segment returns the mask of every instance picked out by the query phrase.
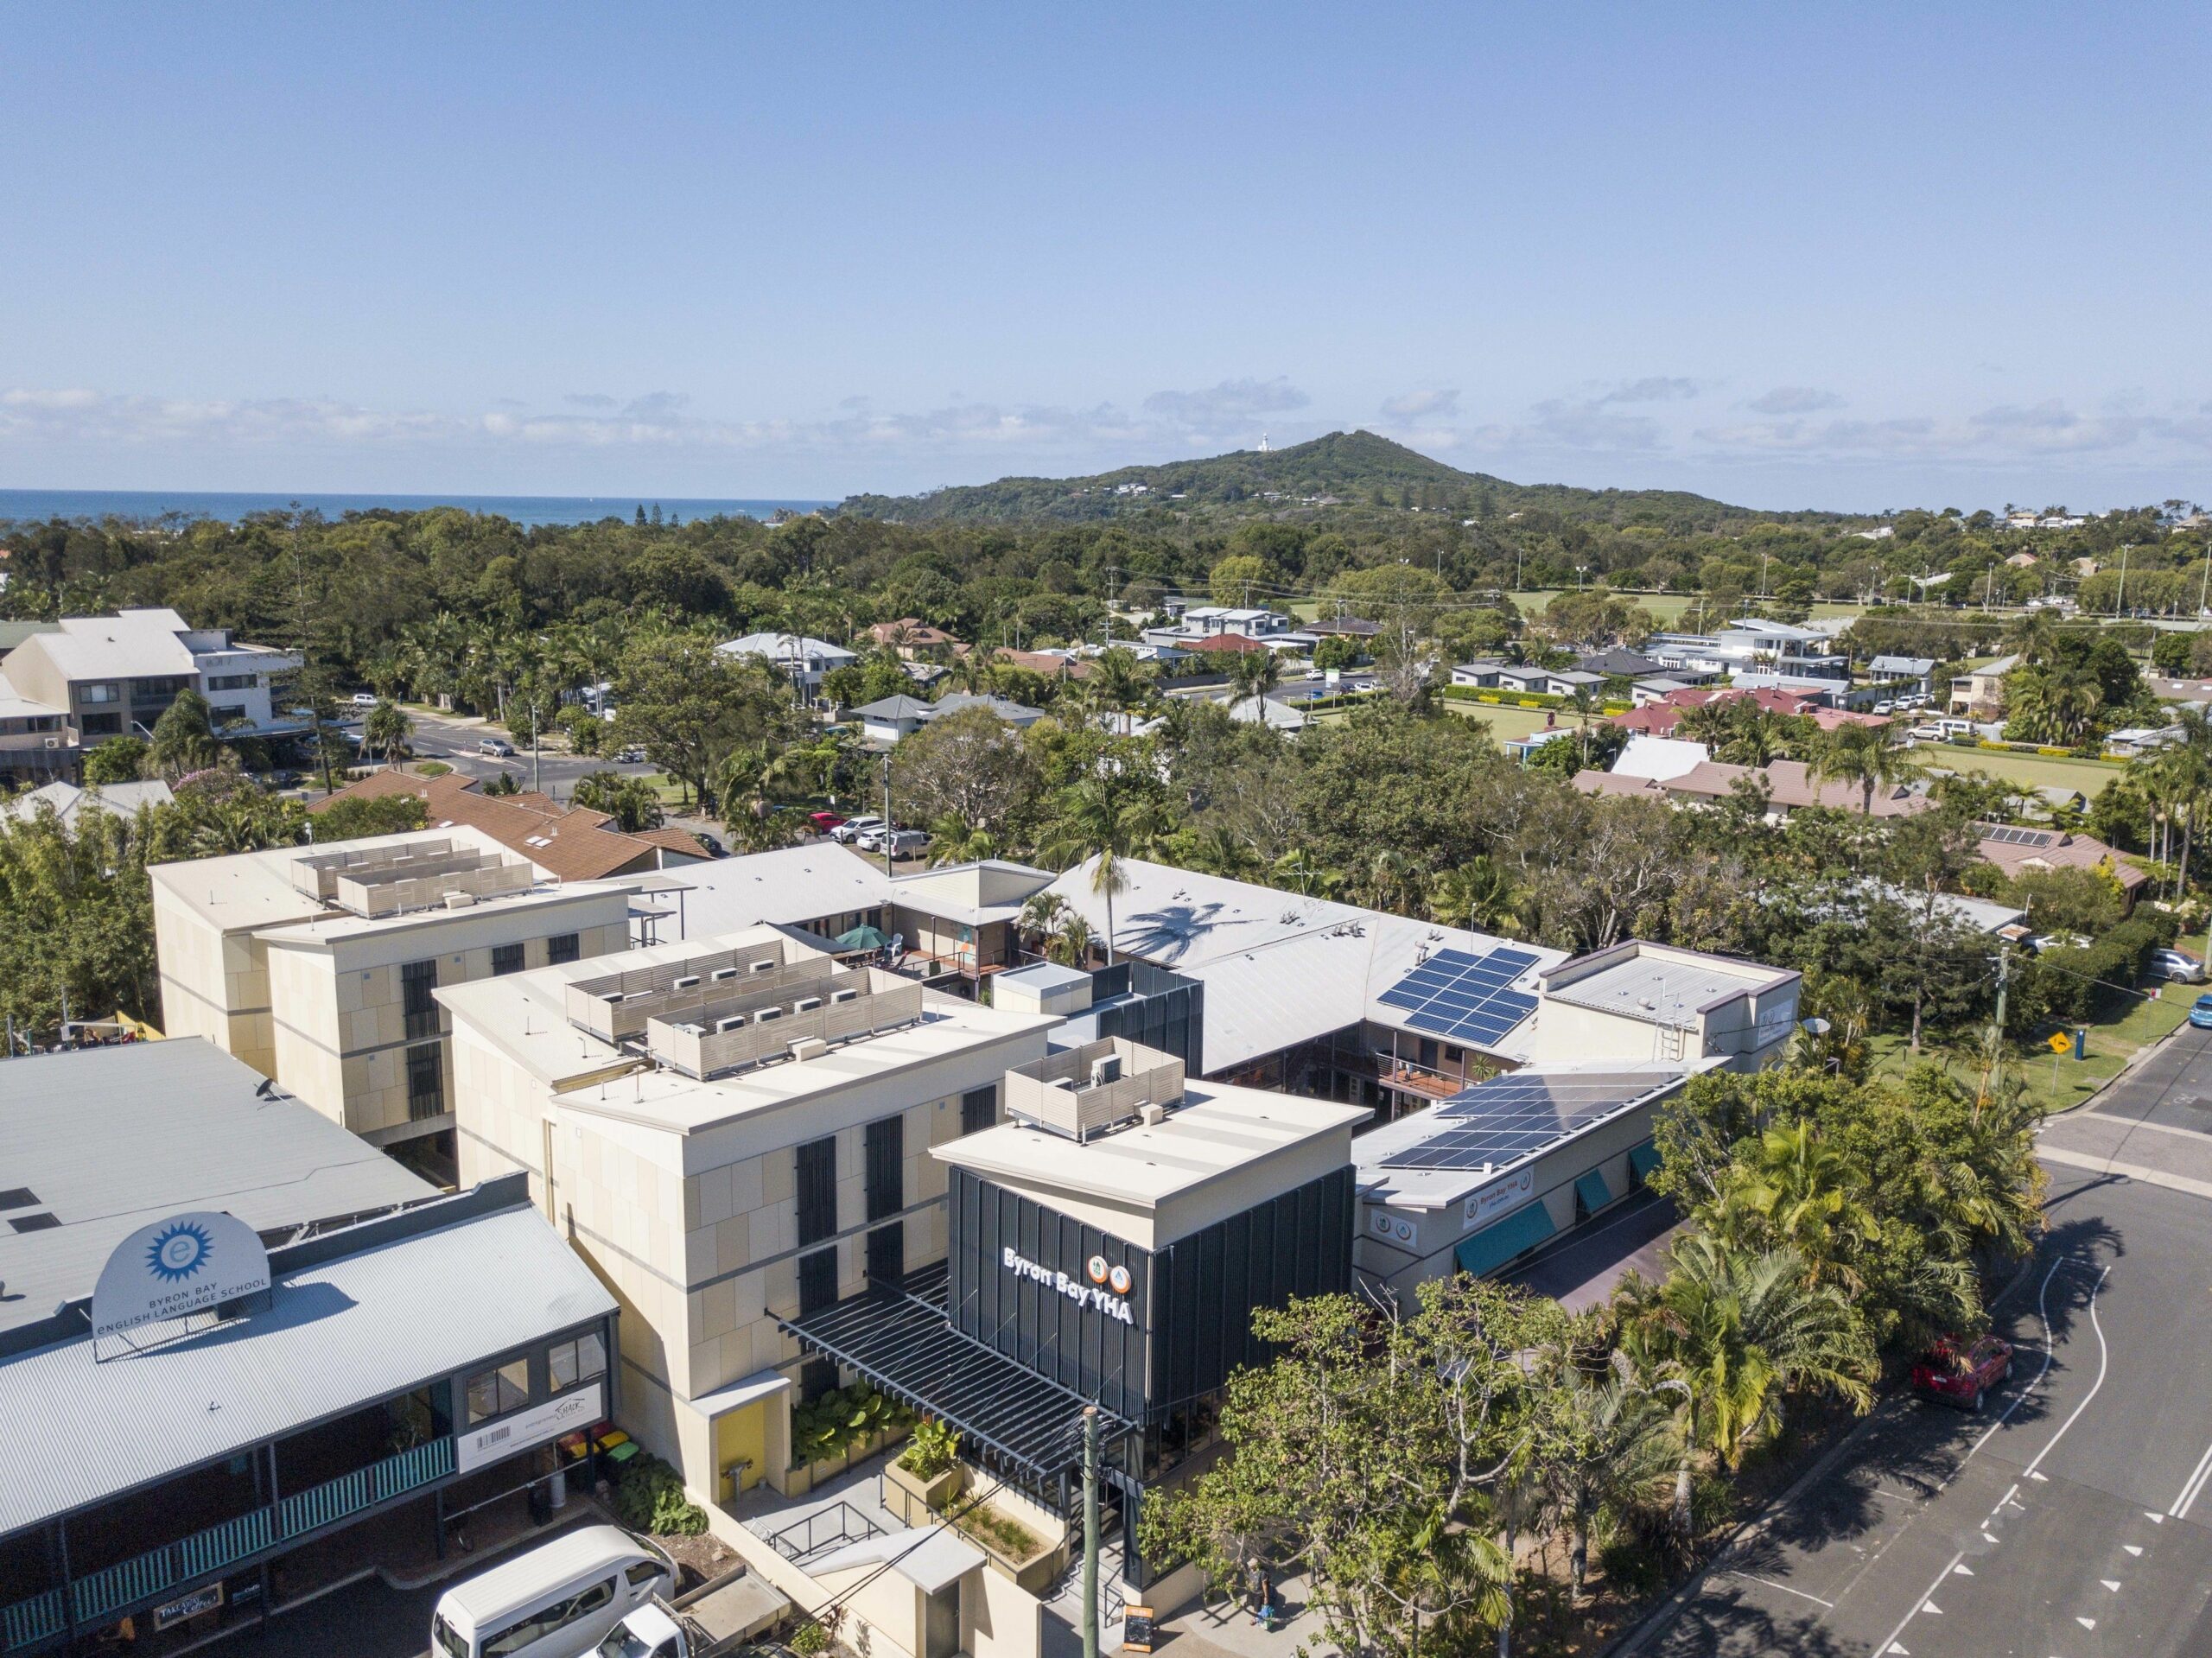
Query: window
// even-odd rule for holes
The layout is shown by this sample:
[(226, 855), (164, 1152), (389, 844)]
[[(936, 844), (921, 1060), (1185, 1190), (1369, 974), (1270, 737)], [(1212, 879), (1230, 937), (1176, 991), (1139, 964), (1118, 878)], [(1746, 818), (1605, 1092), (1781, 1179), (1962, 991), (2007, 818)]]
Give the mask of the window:
[(471, 1376), (467, 1382), (467, 1419), (471, 1426), (530, 1403), (527, 1358), (518, 1357), (505, 1364)]
[(579, 1593), (530, 1614), (481, 1645), (485, 1658), (505, 1658), (553, 1635), (605, 1608), (614, 1598), (616, 1580), (609, 1577)]
[(210, 676), (207, 680), (205, 689), (210, 691), (222, 691), (254, 689), (257, 684), (257, 675), (248, 673), (241, 674)]
[(406, 1070), (410, 1120), (417, 1121), (442, 1115), (446, 1109), (442, 1043), (431, 1042), (406, 1049)]
[(401, 969), (402, 996), (405, 1023), (404, 1035), (412, 1038), (439, 1033), (439, 1007), (432, 994), (437, 984), (437, 963), (434, 959), (405, 963)]
[(211, 724), (218, 729), (232, 723), (245, 721), (246, 716), (244, 706), (228, 705), (215, 705), (211, 707), (210, 715)]
[(998, 1120), (997, 1091), (995, 1086), (968, 1091), (962, 1098), (962, 1134), (965, 1135), (994, 1126)]
[(905, 1273), (903, 1222), (893, 1222), (866, 1234), (866, 1274), (871, 1282), (896, 1286), (904, 1281)]
[(554, 1344), (549, 1350), (549, 1389), (555, 1394), (603, 1375), (607, 1365), (602, 1339), (597, 1333), (587, 1333), (567, 1342)]
[(651, 1584), (654, 1579), (666, 1576), (664, 1569), (657, 1561), (641, 1560), (633, 1563), (625, 1569), (625, 1581), (632, 1589)]
[(86, 737), (110, 736), (120, 734), (122, 730), (121, 715), (115, 714), (90, 714), (81, 716), (80, 732)]
[(887, 1218), (903, 1209), (903, 1116), (894, 1115), (868, 1123), (865, 1131), (865, 1180), (866, 1220), (872, 1222)]
[(576, 962), (580, 957), (580, 942), (578, 934), (571, 933), (550, 937), (547, 940), (547, 957), (549, 964), (559, 964)]
[(78, 701), (82, 705), (93, 705), (111, 703), (122, 701), (120, 686), (114, 683), (94, 683), (83, 684), (78, 688)]
[(491, 964), (493, 976), (507, 975), (523, 970), (524, 964), (524, 946), (519, 943), (495, 945), (492, 950)]
[(834, 1246), (798, 1258), (799, 1316), (803, 1318), (835, 1304), (837, 1299), (838, 1280), (837, 1252)]
[(836, 1143), (833, 1136), (800, 1145), (796, 1149), (797, 1242), (802, 1246), (819, 1242), (836, 1232)]

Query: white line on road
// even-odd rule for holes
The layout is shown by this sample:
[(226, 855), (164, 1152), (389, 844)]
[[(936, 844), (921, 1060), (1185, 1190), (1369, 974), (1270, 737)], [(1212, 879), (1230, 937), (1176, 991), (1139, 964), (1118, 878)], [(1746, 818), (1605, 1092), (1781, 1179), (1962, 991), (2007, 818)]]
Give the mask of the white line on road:
[(2100, 1363), (2096, 1377), (2090, 1389), (2024, 1472), (2032, 1478), (2038, 1467), (2095, 1398), (2104, 1384), (2108, 1370), (2109, 1351), (2098, 1314), (2097, 1299), (2110, 1268), (2108, 1264), (2100, 1270), (2091, 1291), (2088, 1304), (2089, 1316), (2100, 1345)]
[[(2028, 1396), (2039, 1388), (2046, 1378), (2053, 1361), (2053, 1344), (2047, 1312), (2047, 1292), (2058, 1270), (2071, 1258), (2063, 1255), (2055, 1258), (2038, 1288), (2037, 1312), (2043, 1331), (2044, 1362), (2034, 1380), (2025, 1388), (2016, 1391), (1997, 1419), (1975, 1441), (1958, 1466), (1962, 1467), (2009, 1419)], [(1958, 1471), (1955, 1468), (1942, 1483), (1947, 1485)], [(2007, 1495), (2007, 1499), (2018, 1490), (2017, 1483)]]
[(1833, 1610), (1834, 1603), (1777, 1581), (1746, 1572), (1731, 1570), (1727, 1574), (1785, 1592)]
[(1963, 1559), (1965, 1551), (1961, 1548), (1946, 1565), (1922, 1597), (1916, 1598), (1912, 1607), (1887, 1637), (1877, 1644), (1876, 1650), (1886, 1653), (1897, 1648), (1900, 1637), (1906, 1628), (1926, 1604), (1928, 1599), (1952, 1572), (1952, 1568)]
[(2212, 1474), (2212, 1445), (2208, 1448), (2167, 1512), (2172, 1517), (2185, 1518), (2190, 1509), (2202, 1490), (2209, 1474)]

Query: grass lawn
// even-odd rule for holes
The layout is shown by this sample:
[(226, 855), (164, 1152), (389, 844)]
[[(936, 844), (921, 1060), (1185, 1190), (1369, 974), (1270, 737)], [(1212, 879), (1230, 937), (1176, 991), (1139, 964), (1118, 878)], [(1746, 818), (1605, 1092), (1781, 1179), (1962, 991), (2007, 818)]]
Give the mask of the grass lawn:
[[(1494, 739), (1500, 743), (1524, 737), (1546, 728), (1548, 710), (1494, 705), (1455, 699), (1439, 699), (1440, 706), (1458, 715), (1483, 721), (1490, 726)], [(1560, 711), (1556, 717), (1555, 727), (1577, 729), (1572, 711)]]
[(1963, 773), (1982, 772), (1991, 777), (2018, 782), (2031, 787), (2056, 786), (2076, 790), (2093, 801), (2107, 783), (2125, 772), (2123, 763), (2012, 752), (1952, 747), (1940, 744), (1928, 744), (1916, 749), (1916, 756), (1932, 766)]
[[(2056, 1056), (2040, 1042), (2015, 1052), (2030, 1100), (2047, 1114), (2075, 1107), (2112, 1079), (2142, 1047), (2168, 1035), (2183, 1023), (2196, 992), (2192, 987), (2169, 986), (2162, 1001), (2133, 1000), (2121, 1014), (2088, 1025), (2085, 1058), (2077, 1062), (2068, 1053)], [(1872, 1039), (1877, 1056), (1872, 1070), (1875, 1076), (1900, 1076), (1912, 1060), (1903, 1034), (1886, 1034)], [(1923, 1048), (1923, 1055), (1933, 1056), (1936, 1051)]]

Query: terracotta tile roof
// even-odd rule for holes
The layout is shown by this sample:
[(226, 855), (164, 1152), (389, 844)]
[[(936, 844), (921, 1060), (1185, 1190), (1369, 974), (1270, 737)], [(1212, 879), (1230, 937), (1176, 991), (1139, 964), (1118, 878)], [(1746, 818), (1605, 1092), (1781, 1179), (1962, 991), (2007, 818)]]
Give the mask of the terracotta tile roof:
[(1076, 678), (1088, 677), (1091, 671), (1091, 664), (1084, 659), (1064, 657), (1046, 653), (1015, 650), (1001, 646), (992, 653), (995, 661), (1046, 676)]
[[(1804, 762), (1778, 760), (1762, 769), (1706, 760), (1662, 785), (1669, 793), (1701, 798), (1723, 799), (1729, 796), (1738, 778), (1763, 776), (1768, 785), (1771, 806), (1790, 810), (1816, 805), (1858, 813), (1864, 799), (1859, 787), (1837, 780), (1814, 785)], [(1872, 816), (1898, 817), (1929, 809), (1935, 803), (1899, 785), (1885, 792), (1878, 789), (1872, 803)]]
[[(1980, 855), (2012, 877), (2036, 869), (2108, 867), (2125, 890), (2131, 893), (2149, 880), (2145, 872), (2123, 861), (2114, 848), (2093, 835), (2050, 830), (2010, 830), (2004, 831), (2007, 835), (2031, 837), (2003, 840), (1985, 837), (1979, 845)], [(1993, 826), (1984, 824), (1978, 827), (1988, 831)]]
[(1751, 698), (1763, 709), (1783, 715), (1810, 717), (1821, 730), (1833, 730), (1844, 724), (1860, 724), (1878, 727), (1891, 723), (1890, 717), (1823, 707), (1796, 694), (1768, 688), (1739, 689), (1726, 688), (1690, 688), (1668, 693), (1663, 698), (1611, 718), (1611, 723), (1624, 729), (1658, 735), (1670, 735), (1684, 710), (1705, 706), (1716, 699)]
[(1663, 794), (1663, 786), (1655, 779), (1619, 774), (1592, 769), (1583, 769), (1573, 778), (1573, 786), (1583, 794), (1609, 796)]
[(1262, 642), (1241, 634), (1227, 632), (1188, 641), (1180, 647), (1190, 651), (1213, 654), (1245, 654), (1268, 650), (1269, 646)]
[(310, 806), (315, 813), (340, 800), (378, 798), (409, 793), (423, 799), (431, 827), (454, 823), (476, 828), (563, 880), (583, 880), (660, 867), (663, 852), (696, 859), (704, 855), (698, 843), (683, 831), (664, 829), (632, 835), (615, 829), (611, 816), (591, 809), (563, 805), (540, 792), (526, 791), (504, 797), (483, 795), (472, 779), (455, 772), (430, 779), (385, 768)]

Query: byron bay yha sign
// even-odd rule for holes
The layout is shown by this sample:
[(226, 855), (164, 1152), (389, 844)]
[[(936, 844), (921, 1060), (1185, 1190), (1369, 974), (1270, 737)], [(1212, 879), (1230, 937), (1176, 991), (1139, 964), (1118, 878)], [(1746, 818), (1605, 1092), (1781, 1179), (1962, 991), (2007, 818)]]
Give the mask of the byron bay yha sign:
[(226, 1302), (269, 1289), (271, 1282), (267, 1252), (254, 1230), (232, 1216), (215, 1211), (194, 1211), (171, 1217), (134, 1232), (114, 1248), (95, 1284), (90, 1311), (95, 1338), (210, 1311)]

